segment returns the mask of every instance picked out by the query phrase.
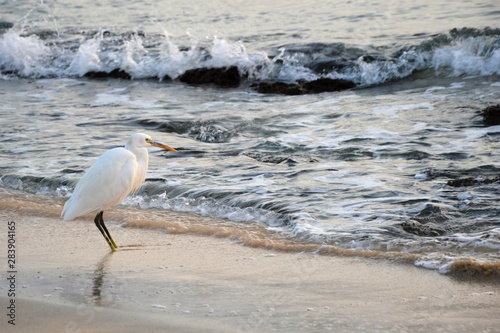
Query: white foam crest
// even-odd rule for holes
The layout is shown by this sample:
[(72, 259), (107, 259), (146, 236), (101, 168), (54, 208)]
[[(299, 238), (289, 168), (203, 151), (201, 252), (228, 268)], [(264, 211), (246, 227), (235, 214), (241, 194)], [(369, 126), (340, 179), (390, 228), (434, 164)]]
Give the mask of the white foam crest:
[(245, 46), (240, 42), (231, 43), (224, 39), (220, 39), (215, 37), (212, 43), (211, 52), (210, 50), (211, 58), (208, 63), (212, 67), (225, 67), (237, 64), (246, 66), (249, 58)]
[(321, 224), (319, 224), (315, 218), (309, 214), (304, 212), (300, 212), (291, 214), (290, 216), (294, 222), (290, 227), (290, 231), (292, 235), (305, 237), (311, 240), (319, 240), (319, 238), (325, 235), (325, 230), (328, 226)]
[(450, 258), (433, 258), (425, 257), (423, 258), (418, 260), (413, 264), (417, 267), (419, 267), (431, 270), (437, 270), (440, 274), (445, 274), (449, 273), (449, 268), (452, 263), (452, 259)]
[(200, 42), (191, 38), (192, 46), (182, 49), (174, 43), (166, 33), (158, 51), (152, 51), (147, 49), (142, 38), (138, 35), (134, 35), (122, 45), (116, 45), (112, 48), (107, 48), (103, 43), (106, 38), (101, 31), (89, 39), (81, 41), (76, 51), (64, 49), (55, 44), (47, 44), (36, 35), (32, 35), (25, 37), (14, 31), (8, 31), (0, 37), (0, 67), (3, 72), (13, 72), (25, 77), (70, 76), (83, 76), (87, 73), (103, 71), (108, 72), (118, 68), (124, 70), (134, 78), (138, 79), (152, 77), (162, 78), (167, 75), (174, 79), (191, 69), (203, 67), (222, 67), (237, 66), (242, 73), (246, 72), (250, 76), (254, 75), (269, 61), (266, 52), (248, 53), (244, 44), (240, 41), (233, 42), (225, 39), (215, 37), (208, 41)]
[(220, 203), (208, 198), (200, 198), (196, 199), (186, 198), (177, 198), (173, 200), (173, 210), (176, 211), (196, 213), (205, 216), (227, 219), (236, 222), (250, 222), (255, 221), (271, 225), (281, 225), (279, 221), (279, 216), (273, 212), (265, 211), (250, 207), (246, 208), (231, 207)]
[(471, 38), (446, 46), (440, 48), (435, 51), (432, 58), (432, 65), (437, 72), (445, 68), (450, 68), (452, 71), (452, 76), (470, 75), (480, 75), (482, 76), (500, 74), (500, 49), (495, 44), (494, 38), (478, 37), (476, 38)]
[(231, 42), (225, 39), (214, 37), (211, 43), (209, 50), (210, 57), (205, 61), (203, 61), (199, 64), (204, 67), (211, 67), (215, 68), (236, 66), (243, 72), (249, 73), (249, 76), (253, 76), (257, 69), (268, 63), (268, 55), (264, 52), (257, 52), (252, 54), (248, 53), (244, 44), (240, 41)]
[(97, 34), (91, 39), (84, 41), (73, 56), (68, 69), (68, 75), (73, 76), (82, 76), (89, 72), (96, 71), (104, 71), (108, 72), (118, 68), (124, 70), (134, 78), (140, 79), (143, 78), (153, 77), (158, 75), (158, 67), (154, 59), (144, 47), (142, 38), (138, 36), (132, 36), (130, 40), (126, 41), (123, 46), (117, 49), (103, 50), (102, 45), (104, 39), (102, 32)]
[[(103, 42), (109, 40), (100, 32), (90, 39), (82, 40), (76, 51), (53, 44), (47, 44), (36, 35), (24, 36), (13, 29), (0, 36), (0, 66), (3, 72), (13, 72), (25, 77), (68, 76), (82, 76), (91, 71), (109, 71), (119, 68), (124, 70), (134, 78), (163, 77), (168, 76), (175, 79), (190, 69), (205, 67), (222, 67), (237, 66), (242, 74), (248, 74), (250, 79), (292, 82), (300, 80), (313, 81), (323, 76), (314, 72), (307, 64), (312, 60), (299, 53), (290, 53), (284, 48), (271, 60), (264, 51), (248, 52), (243, 42), (233, 41), (215, 36), (201, 41), (191, 37), (191, 47), (181, 48), (174, 43), (165, 31), (163, 40), (159, 39), (160, 48), (155, 50), (145, 47), (143, 38), (139, 35), (134, 34), (120, 45), (118, 39), (113, 47), (107, 48)], [(397, 58), (368, 61), (362, 56), (339, 72), (334, 71), (324, 76), (333, 79), (347, 79), (364, 87), (410, 76), (417, 70), (434, 69), (437, 75), (444, 71), (454, 76), (469, 75), (500, 75), (500, 49), (496, 37), (480, 37), (454, 40), (450, 45), (440, 46), (433, 50), (423, 50), (423, 47), (413, 47), (401, 53)], [(459, 84), (450, 88), (459, 88)]]
[(433, 68), (438, 76), (444, 70), (452, 70), (451, 76), (457, 76), (466, 75), (473, 76), (477, 75), (481, 76), (496, 75), (500, 74), (500, 50), (498, 40), (493, 37), (485, 37), (480, 37), (457, 40), (450, 45), (442, 46), (432, 51), (427, 51), (417, 47), (405, 51), (396, 59), (392, 60), (388, 59), (366, 62), (364, 57), (359, 57), (349, 69), (341, 73), (333, 72), (325, 76), (334, 79), (338, 78), (350, 80), (362, 86), (376, 85), (394, 79), (400, 79), (411, 76), (414, 72)]
[(167, 198), (166, 192), (157, 196), (151, 197), (144, 197), (139, 195), (129, 197), (122, 201), (122, 205), (131, 206), (138, 206), (144, 209), (148, 209), (153, 208), (169, 210), (180, 212), (194, 213), (204, 216), (226, 219), (235, 222), (259, 222), (274, 227), (283, 225), (282, 217), (278, 214), (274, 212), (251, 207), (243, 208), (230, 206), (209, 198), (191, 198), (179, 197), (171, 199)]
[(151, 77), (158, 76), (158, 71), (155, 65), (155, 63), (151, 56), (149, 56), (148, 51), (144, 48), (143, 44), (143, 40), (138, 36), (133, 36), (131, 40), (127, 41), (125, 44), (124, 54), (121, 63), (120, 68), (124, 70), (128, 73), (134, 78), (138, 79)]
[(72, 75), (82, 76), (86, 73), (90, 71), (97, 71), (102, 70), (102, 64), (99, 55), (101, 40), (94, 38), (95, 39), (90, 39), (82, 43), (79, 47), (69, 66), (69, 74)]
[(250, 71), (250, 76), (258, 80), (274, 80), (288, 82), (292, 82), (300, 80), (310, 81), (318, 79), (318, 74), (313, 73), (311, 69), (304, 67), (303, 60), (299, 55), (293, 53), (289, 54), (286, 53), (286, 48), (280, 48), (280, 54), (275, 57), (270, 61), (265, 53), (261, 53), (262, 59), (260, 63), (261, 67), (257, 66), (258, 70), (253, 73)]
[(500, 250), (500, 228), (494, 228), (496, 229), (489, 230), (487, 239), (484, 237), (484, 233), (463, 234), (459, 233), (451, 236), (448, 238), (455, 241), (460, 244), (461, 247), (467, 246), (472, 247), (476, 249), (491, 250), (496, 251)]
[(51, 50), (35, 35), (24, 37), (13, 31), (8, 31), (0, 37), (0, 67), (5, 71), (11, 71), (20, 73), (22, 76), (33, 77), (38, 77), (53, 74), (51, 69), (45, 64), (45, 60), (51, 56)]
[(199, 59), (200, 54), (198, 48), (192, 47), (186, 51), (181, 51), (177, 45), (172, 42), (167, 32), (165, 32), (165, 41), (162, 43), (157, 62), (159, 79), (167, 76), (174, 79), (181, 75), (188, 69), (193, 67), (194, 59)]
[(407, 77), (417, 70), (422, 70), (428, 67), (429, 60), (431, 56), (429, 52), (425, 52), (417, 50), (409, 50), (404, 52), (398, 59), (393, 61), (389, 60), (366, 62), (364, 57), (359, 57), (355, 62), (355, 66), (342, 73), (330, 73), (327, 77), (334, 79), (343, 79), (350, 80), (362, 86), (367, 86), (379, 84), (394, 79), (399, 79)]
[(174, 79), (181, 75), (188, 70), (201, 67), (216, 68), (236, 66), (242, 71), (248, 72), (250, 76), (254, 74), (257, 68), (268, 61), (267, 55), (263, 52), (259, 52), (251, 54), (247, 52), (246, 48), (241, 41), (232, 42), (225, 39), (214, 37), (208, 44), (192, 39), (192, 44), (189, 48), (181, 50), (170, 38), (165, 32), (165, 40), (161, 47), (160, 54), (155, 65), (158, 67), (158, 77), (163, 77), (167, 74), (170, 78)]
[(19, 190), (23, 190), (23, 183), (21, 179), (14, 177), (3, 176), (1, 177), (0, 178), (0, 187), (9, 188)]

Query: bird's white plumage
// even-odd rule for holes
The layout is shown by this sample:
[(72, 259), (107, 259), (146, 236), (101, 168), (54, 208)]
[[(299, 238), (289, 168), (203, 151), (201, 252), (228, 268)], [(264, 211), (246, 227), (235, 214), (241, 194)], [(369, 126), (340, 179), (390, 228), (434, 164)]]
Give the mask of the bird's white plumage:
[(90, 213), (97, 213), (105, 210), (117, 204), (132, 192), (138, 189), (144, 181), (146, 176), (148, 164), (148, 154), (147, 147), (151, 146), (153, 142), (151, 138), (144, 134), (137, 133), (132, 135), (128, 140), (125, 148), (114, 148), (104, 153), (86, 172), (77, 184), (71, 197), (65, 204), (61, 215), (64, 220), (68, 221), (80, 216)]
[(71, 198), (65, 203), (61, 215), (64, 220), (68, 221), (80, 216), (90, 213), (96, 213), (94, 222), (112, 250), (116, 252), (118, 248), (104, 222), (103, 211), (119, 203), (128, 195), (139, 188), (145, 180), (148, 164), (148, 153), (147, 148), (152, 146), (175, 152), (174, 148), (165, 145), (154, 141), (147, 134), (137, 133), (130, 136), (124, 148), (114, 148), (104, 153), (87, 171), (77, 184)]

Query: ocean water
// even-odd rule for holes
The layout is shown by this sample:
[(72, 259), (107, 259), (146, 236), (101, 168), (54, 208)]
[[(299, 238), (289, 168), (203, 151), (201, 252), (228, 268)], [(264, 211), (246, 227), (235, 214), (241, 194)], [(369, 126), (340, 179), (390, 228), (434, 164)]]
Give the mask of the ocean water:
[[(123, 144), (130, 133), (144, 132), (179, 150), (174, 154), (151, 150), (148, 178), (140, 192), (126, 199), (119, 208), (132, 213), (147, 212), (155, 223), (112, 221), (132, 230), (138, 227), (171, 230), (169, 211), (214, 218), (202, 228), (204, 235), (223, 226), (228, 237), (238, 235), (242, 227), (253, 231), (251, 245), (277, 249), (398, 258), (445, 273), (466, 270), (481, 274), (500, 274), (500, 203), (499, 172), (500, 126), (484, 126), (479, 110), (500, 103), (500, 4), (496, 1), (433, 1), (349, 2), (283, 1), (216, 1), (202, 4), (196, 1), (115, 1), (104, 3), (85, 1), (5, 1), (0, 4), (0, 187), (23, 207), (32, 199), (61, 205), (85, 170), (103, 151)], [(350, 80), (357, 86), (347, 91), (293, 96), (257, 93), (250, 86), (260, 81), (297, 82), (322, 78)], [(223, 88), (212, 85), (188, 85), (178, 80), (186, 71), (202, 67), (215, 68), (236, 66), (243, 79), (239, 87)], [(124, 70), (131, 79), (87, 77), (89, 73), (108, 73), (114, 70)], [(448, 182), (472, 177), (473, 183), (454, 187)], [(190, 232), (202, 230), (185, 225)]]

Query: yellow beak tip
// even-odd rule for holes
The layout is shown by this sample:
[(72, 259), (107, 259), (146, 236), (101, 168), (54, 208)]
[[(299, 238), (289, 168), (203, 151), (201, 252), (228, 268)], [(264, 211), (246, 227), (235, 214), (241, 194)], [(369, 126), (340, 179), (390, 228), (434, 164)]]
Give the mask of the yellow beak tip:
[(162, 149), (174, 152), (178, 152), (177, 151), (176, 149), (158, 142), (153, 142), (152, 145), (159, 148), (163, 148)]

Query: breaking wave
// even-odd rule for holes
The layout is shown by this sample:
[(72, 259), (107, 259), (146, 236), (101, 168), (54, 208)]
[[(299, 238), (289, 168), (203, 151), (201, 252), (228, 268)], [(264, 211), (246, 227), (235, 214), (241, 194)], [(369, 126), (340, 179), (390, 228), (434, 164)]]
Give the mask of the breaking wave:
[(324, 78), (349, 80), (360, 87), (382, 84), (415, 76), (487, 76), (500, 74), (500, 29), (475, 29), (471, 28), (453, 29), (449, 33), (432, 36), (416, 45), (364, 47), (337, 42), (325, 43), (292, 44), (269, 48), (265, 50), (249, 51), (243, 41), (223, 39), (215, 37), (207, 41), (192, 40), (192, 45), (179, 45), (167, 34), (150, 35), (137, 31), (119, 33), (103, 30), (84, 33), (70, 31), (65, 33), (53, 31), (25, 32), (13, 26), (0, 35), (0, 76), (6, 79), (16, 77), (24, 78), (113, 77), (130, 79), (181, 80), (184, 74), (190, 70), (202, 68), (237, 68), (239, 78), (244, 82), (275, 81), (285, 82), (312, 81)]

